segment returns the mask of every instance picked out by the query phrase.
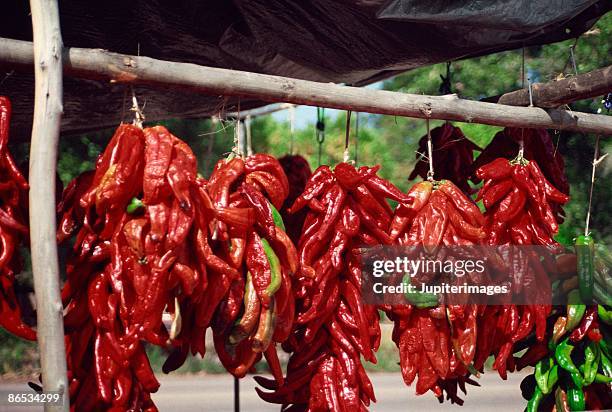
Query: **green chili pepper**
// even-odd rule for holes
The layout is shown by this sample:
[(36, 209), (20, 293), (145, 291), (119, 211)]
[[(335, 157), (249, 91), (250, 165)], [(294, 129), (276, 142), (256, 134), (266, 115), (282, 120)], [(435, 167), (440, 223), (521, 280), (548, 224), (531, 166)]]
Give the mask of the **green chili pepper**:
[(547, 359), (543, 359), (543, 360), (538, 361), (535, 367), (534, 375), (535, 377), (536, 383), (539, 388), (543, 392), (546, 390), (547, 386), (547, 376), (546, 374), (542, 372), (543, 364), (546, 360)]
[(556, 347), (555, 352), (555, 357), (557, 362), (561, 367), (569, 372), (578, 372), (578, 369), (573, 362), (571, 358), (571, 354), (574, 348), (573, 345), (568, 344), (568, 339), (566, 338)]
[(608, 384), (612, 383), (612, 377), (608, 377), (603, 375), (604, 374), (597, 373), (596, 372), (595, 377), (593, 382), (597, 383), (601, 383)]
[(559, 387), (555, 392), (555, 401), (556, 411), (559, 412), (569, 412), (569, 407), (567, 399), (567, 395), (563, 389)]
[(539, 407), (539, 405), (544, 396), (539, 386), (535, 386), (534, 392), (531, 398), (527, 403), (526, 412), (537, 412)]
[(571, 411), (585, 411), (585, 401), (583, 389), (571, 386), (573, 387), (568, 388), (567, 393), (568, 403)]
[(127, 214), (132, 214), (136, 212), (141, 208), (145, 206), (143, 202), (139, 199), (135, 197), (133, 198), (132, 198), (126, 209)]
[(568, 371), (572, 380), (577, 387), (582, 387), (584, 383), (581, 374), (579, 370), (573, 362), (571, 358), (571, 354), (574, 348), (573, 345), (568, 344), (568, 340), (566, 337), (555, 349), (555, 357), (559, 366)]
[(603, 260), (603, 261), (608, 267), (612, 267), (612, 253), (609, 248), (605, 245), (601, 243), (599, 243), (595, 246), (596, 252), (596, 258)]
[(602, 333), (603, 337), (604, 338), (599, 341), (600, 348), (602, 352), (602, 354), (604, 354), (609, 358), (607, 359), (612, 359), (612, 335), (611, 331), (608, 330), (612, 328), (600, 328), (600, 332)]
[(599, 283), (595, 282), (593, 286), (593, 293), (594, 297), (597, 302), (597, 303), (602, 304), (608, 306), (612, 306), (612, 299), (608, 293)]
[(592, 301), (593, 297), (593, 291), (594, 253), (594, 241), (592, 237), (581, 235), (575, 240), (575, 247), (577, 258), (577, 270), (579, 282), (579, 291), (583, 301), (588, 302)]
[(556, 385), (559, 379), (559, 369), (558, 365), (554, 364), (548, 373), (547, 390), (545, 393), (551, 393), (554, 388)]
[(567, 318), (567, 322), (565, 328), (568, 331), (575, 329), (580, 323), (585, 313), (586, 309), (586, 305), (579, 303), (581, 302), (580, 293), (578, 290), (574, 289), (568, 293)]
[(275, 207), (273, 204), (268, 201), (269, 204), (272, 211), (272, 214), (273, 220), (276, 226), (280, 228), (284, 231), (286, 231), (284, 223), (282, 217), (279, 212)]
[(604, 353), (603, 352), (603, 347), (600, 346), (601, 350), (601, 355), (600, 362), (602, 369), (603, 372), (605, 376), (612, 378), (612, 361), (610, 361), (609, 357)]
[(534, 374), (536, 382), (543, 394), (546, 394), (550, 393), (549, 382), (549, 374), (554, 364), (553, 358), (548, 357), (539, 361), (536, 365)]
[(598, 318), (606, 324), (608, 325), (612, 325), (612, 310), (607, 310), (605, 306), (601, 305), (598, 305)]
[(612, 269), (612, 264), (605, 261), (601, 259), (596, 255), (594, 261), (594, 277), (595, 283), (599, 283), (606, 291), (612, 289), (612, 277), (610, 273), (611, 267)]
[(281, 266), (279, 259), (270, 245), (267, 240), (262, 238), (261, 241), (263, 245), (264, 251), (268, 260), (270, 264), (271, 272), (271, 279), (269, 284), (266, 289), (266, 294), (271, 297), (277, 292), (280, 287), (282, 281)]
[[(418, 308), (425, 308), (434, 307), (438, 306), (439, 302), (438, 296), (433, 294), (428, 293), (416, 292), (411, 292), (407, 291), (405, 294), (406, 299), (412, 304)], [(409, 275), (404, 277), (404, 281), (408, 286), (410, 283), (410, 279)], [(406, 283), (406, 278), (409, 280)]]
[(581, 388), (584, 386), (584, 380), (582, 375), (579, 371), (577, 372), (570, 372), (570, 377), (573, 383), (576, 387)]
[(599, 347), (596, 342), (591, 341), (589, 345), (585, 348), (585, 361), (583, 367), (584, 385), (587, 386), (591, 384), (594, 380), (599, 366), (600, 360), (600, 352)]

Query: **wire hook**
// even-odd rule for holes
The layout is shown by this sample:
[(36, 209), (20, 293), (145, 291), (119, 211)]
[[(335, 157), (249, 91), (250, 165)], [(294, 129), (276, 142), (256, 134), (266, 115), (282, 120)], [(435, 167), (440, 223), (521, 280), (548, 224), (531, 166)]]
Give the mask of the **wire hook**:
[(599, 156), (600, 146), (600, 137), (599, 134), (596, 138), (594, 154), (592, 165), (592, 172), (590, 186), (589, 197), (589, 201), (586, 219), (585, 226), (585, 236), (589, 236), (589, 228), (591, 212), (592, 204), (592, 200), (594, 188), (596, 168), (605, 158), (608, 154), (607, 153), (602, 156)]
[(430, 121), (429, 117), (426, 117), (427, 137), (428, 160), (429, 162), (429, 170), (427, 173), (427, 180), (433, 183), (434, 179), (434, 175), (433, 154), (433, 146), (430, 127)]
[(251, 136), (252, 138), (251, 131), (251, 116), (247, 115), (244, 121), (244, 126), (246, 130), (246, 155), (250, 157), (253, 153)]
[(345, 163), (349, 161), (349, 150), (350, 128), (350, 124), (352, 111), (348, 109), (346, 118), (345, 135), (345, 146), (343, 156), (343, 162), (346, 162)]

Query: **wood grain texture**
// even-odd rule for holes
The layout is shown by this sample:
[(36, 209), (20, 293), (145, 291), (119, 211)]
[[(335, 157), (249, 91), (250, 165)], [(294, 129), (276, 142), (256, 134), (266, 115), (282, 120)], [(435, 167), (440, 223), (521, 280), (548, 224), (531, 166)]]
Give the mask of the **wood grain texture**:
[(33, 35), (33, 57), (35, 80), (34, 114), (30, 152), (30, 162), (29, 179), (30, 184), (29, 201), (30, 239), (37, 317), (37, 334), (40, 356), (43, 389), (48, 392), (60, 392), (64, 394), (64, 404), (57, 406), (45, 405), (45, 412), (69, 412), (67, 372), (64, 339), (63, 316), (63, 307), (60, 295), (60, 284), (56, 237), (56, 208), (55, 189), (56, 163), (62, 111), (62, 45), (57, 0), (31, 0)]
[[(453, 95), (445, 96), (429, 96), (353, 87), (240, 71), (201, 66), (193, 64), (163, 61), (146, 57), (119, 54), (97, 49), (65, 48), (63, 58), (65, 71), (69, 76), (165, 89), (172, 87), (178, 94), (182, 91), (217, 96), (239, 97), (248, 101), (284, 102), (381, 114), (477, 123), (509, 127), (542, 128), (565, 130), (587, 133), (612, 134), (612, 117), (554, 109), (545, 109), (533, 107), (519, 107), (460, 99)], [(31, 43), (0, 38), (0, 60), (21, 67), (26, 67), (31, 55)]]
[[(550, 108), (559, 107), (575, 101), (601, 96), (612, 91), (612, 65), (589, 72), (555, 81), (544, 83), (536, 83), (532, 85), (532, 93), (533, 105), (539, 107)], [(499, 97), (497, 103), (502, 104), (516, 106), (529, 106), (530, 102), (528, 89), (522, 89), (507, 93)]]

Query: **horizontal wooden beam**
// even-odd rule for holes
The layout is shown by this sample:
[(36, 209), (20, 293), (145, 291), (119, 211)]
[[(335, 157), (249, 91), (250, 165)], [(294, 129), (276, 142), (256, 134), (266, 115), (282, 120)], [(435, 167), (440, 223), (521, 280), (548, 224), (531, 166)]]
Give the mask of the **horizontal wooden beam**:
[[(550, 108), (559, 107), (572, 102), (585, 99), (601, 96), (612, 91), (612, 66), (608, 66), (590, 72), (573, 76), (559, 80), (545, 83), (536, 83), (532, 85), (532, 93), (533, 105), (539, 107)], [(521, 89), (501, 95), (496, 103), (515, 106), (529, 106), (530, 102), (528, 89)]]
[(294, 104), (288, 103), (282, 103), (278, 104), (273, 104), (252, 109), (236, 112), (227, 113), (226, 116), (228, 118), (238, 119), (242, 120), (251, 117), (251, 118), (264, 116), (275, 113), (280, 111), (285, 110), (296, 107)]
[[(282, 102), (388, 115), (478, 123), (498, 126), (554, 129), (608, 135), (612, 134), (612, 117), (554, 109), (547, 110), (533, 107), (518, 107), (461, 99), (456, 96), (427, 96), (309, 81), (270, 75), (201, 66), (193, 64), (157, 60), (148, 57), (123, 55), (98, 49), (66, 48), (64, 52), (64, 68), (67, 75), (85, 78), (165, 88), (171, 87), (204, 94), (248, 97), (270, 102)], [(32, 67), (32, 43), (8, 39), (0, 39), (0, 61), (17, 66)]]

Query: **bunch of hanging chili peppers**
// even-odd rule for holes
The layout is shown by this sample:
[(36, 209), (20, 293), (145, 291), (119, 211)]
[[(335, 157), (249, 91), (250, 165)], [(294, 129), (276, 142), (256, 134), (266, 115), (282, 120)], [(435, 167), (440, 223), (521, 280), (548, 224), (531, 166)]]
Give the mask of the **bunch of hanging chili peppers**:
[(333, 171), (327, 166), (322, 166), (317, 169), (289, 211), (295, 213), (307, 206), (309, 210), (298, 245), (300, 271), (294, 283), (296, 300), (296, 325), (283, 348), (291, 353), (284, 384), (258, 377), (258, 383), (274, 392), (257, 391), (264, 400), (283, 404), (284, 410), (339, 411), (364, 410), (375, 398), (372, 385), (361, 363), (361, 356), (372, 363), (376, 361), (374, 353), (377, 349), (380, 341), (379, 315), (375, 306), (365, 305), (361, 295), (361, 271), (358, 257), (351, 250), (364, 245), (390, 244), (391, 240), (385, 231), (393, 216), (386, 198), (408, 204), (410, 200), (391, 184), (376, 175), (378, 168), (361, 167), (357, 169), (348, 163), (339, 163)]
[(612, 337), (612, 310), (601, 305), (589, 306), (582, 304), (578, 291), (574, 289), (569, 295), (570, 303), (566, 306), (565, 315), (559, 314), (554, 324), (552, 335), (547, 344), (543, 343), (529, 349), (530, 356), (524, 356), (517, 361), (518, 368), (530, 365), (535, 366), (534, 373), (526, 377), (521, 384), (523, 398), (528, 400), (527, 411), (551, 411), (554, 407), (558, 412), (609, 409), (612, 405), (612, 397), (609, 390), (612, 385), (612, 349), (609, 342)]
[[(200, 309), (207, 284), (207, 266), (212, 267), (208, 259), (200, 258), (207, 253), (197, 241), (197, 233), (208, 228), (195, 226), (196, 216), (205, 212), (196, 210), (193, 197), (196, 175), (196, 160), (188, 146), (161, 126), (144, 129), (130, 125), (120, 125), (96, 164), (96, 170), (77, 177), (66, 189), (59, 207), (61, 218), (57, 237), (61, 242), (76, 233), (75, 243), (66, 265), (67, 278), (62, 291), (62, 298), (66, 307), (65, 322), (71, 405), (73, 410), (156, 410), (150, 397), (159, 387), (144, 349), (144, 342), (164, 346), (173, 340), (162, 323), (162, 314), (167, 305), (170, 312), (178, 312), (181, 306)], [(190, 319), (183, 319), (181, 324), (192, 332), (191, 341), (195, 350), (203, 354), (203, 329), (190, 328)]]
[[(82, 174), (68, 186), (58, 207), (61, 217), (57, 238), (62, 242), (76, 233), (74, 251), (68, 259), (67, 278), (61, 295), (67, 308), (65, 320), (72, 406), (76, 410), (103, 408), (155, 410), (149, 395), (159, 387), (144, 351), (144, 342), (170, 348), (171, 352), (163, 367), (164, 373), (179, 368), (190, 352), (205, 355), (205, 330), (212, 325), (216, 351), (225, 367), (236, 376), (243, 376), (264, 353), (275, 376), (282, 383), (282, 374), (274, 342), (283, 342), (291, 330), (294, 312), (290, 275), (297, 270), (297, 252), (286, 234), (278, 211), (289, 191), (288, 181), (278, 161), (268, 155), (255, 155), (244, 159), (237, 157), (220, 160), (208, 181), (197, 176), (195, 157), (187, 145), (160, 126), (143, 129), (122, 124), (97, 162), (95, 172)], [(164, 309), (172, 315), (173, 321), (169, 332), (161, 321)]]
[[(546, 130), (540, 129), (506, 128), (496, 134), (492, 141), (480, 154), (471, 166), (472, 180), (475, 184), (481, 181), (475, 172), (480, 168), (499, 158), (514, 159), (522, 144), (525, 159), (535, 161), (541, 168), (542, 173), (549, 182), (562, 193), (569, 194), (569, 184), (564, 171), (564, 161), (562, 155), (557, 149), (557, 145)], [(560, 223), (563, 219), (563, 210), (561, 204), (555, 203), (550, 205), (555, 216)]]
[[(610, 389), (612, 385), (612, 368), (610, 340), (612, 336), (612, 312), (605, 282), (610, 279), (609, 272), (612, 262), (609, 251), (600, 245), (596, 248), (591, 236), (586, 235), (577, 237), (575, 244), (576, 254), (566, 254), (558, 257), (556, 262), (559, 270), (561, 285), (554, 291), (567, 296), (568, 304), (564, 307), (557, 307), (551, 318), (555, 319), (548, 345), (543, 342), (529, 349), (529, 356), (522, 356), (517, 363), (517, 368), (522, 368), (528, 365), (535, 366), (534, 373), (526, 377), (521, 384), (522, 394), (528, 400), (527, 411), (545, 410), (568, 411), (609, 409), (612, 405), (612, 398)], [(605, 284), (594, 287), (601, 282)]]
[[(433, 166), (439, 179), (448, 179), (453, 181), (464, 193), (471, 194), (476, 191), (470, 187), (468, 181), (472, 172), (472, 165), (474, 162), (474, 151), (481, 151), (481, 148), (465, 137), (461, 129), (452, 125), (446, 121), (443, 125), (432, 129), (430, 133), (433, 146)], [(428, 136), (426, 135), (419, 140), (419, 146), (417, 152), (417, 163), (409, 176), (409, 180), (413, 180), (419, 176), (426, 180), (429, 169), (429, 163), (424, 154), (427, 153), (427, 146)]]
[(15, 276), (21, 272), (23, 263), (18, 252), (19, 247), (27, 240), (28, 233), (27, 222), (27, 211), (28, 183), (17, 167), (8, 149), (9, 130), (11, 114), (11, 103), (7, 97), (0, 96), (0, 248), (0, 326), (19, 337), (30, 340), (36, 340), (36, 333), (22, 321), (22, 311), (14, 288)]
[[(477, 305), (438, 305), (439, 296), (425, 293), (415, 292), (406, 294), (406, 299), (412, 304), (387, 306), (383, 308), (390, 319), (394, 321), (393, 339), (400, 351), (400, 365), (405, 384), (410, 385), (418, 375), (416, 394), (422, 394), (430, 390), (442, 401), (444, 390), (452, 403), (464, 403), (457, 395), (458, 386), (465, 394), (465, 383), (476, 384), (468, 375), (468, 371), (475, 372), (471, 365), (475, 356), (476, 344), (476, 326), (478, 311)], [(415, 184), (408, 193), (411, 203), (398, 205), (389, 228), (390, 237), (401, 246), (422, 246), (423, 253), (435, 255), (439, 246), (473, 245), (481, 243), (486, 236), (483, 227), (485, 220), (477, 206), (456, 186), (447, 180), (433, 182), (425, 181)]]
[[(292, 289), (292, 276), (296, 273), (298, 266), (297, 252), (285, 230), (283, 221), (278, 211), (289, 193), (288, 180), (279, 162), (270, 155), (256, 154), (245, 158), (236, 157), (218, 162), (208, 182), (202, 186), (201, 194), (205, 209), (214, 211), (214, 218), (209, 225), (212, 235), (211, 252), (226, 261), (231, 269), (231, 276), (209, 279), (211, 287), (205, 298), (211, 302), (210, 308), (217, 307), (212, 323), (215, 350), (225, 368), (236, 377), (243, 377), (264, 355), (278, 384), (283, 385), (283, 375), (275, 344), (285, 342), (292, 328), (294, 319), (294, 301)], [(213, 313), (197, 316), (199, 322), (208, 323)]]
[[(488, 233), (487, 244), (492, 245), (508, 244), (517, 245), (538, 245), (547, 247), (554, 253), (559, 252), (559, 244), (552, 239), (559, 229), (551, 205), (562, 205), (568, 201), (568, 196), (556, 189), (544, 176), (535, 161), (528, 161), (520, 155), (514, 160), (499, 158), (479, 168), (476, 173), (477, 177), (485, 181), (476, 199), (482, 199), (486, 210)], [(474, 363), (475, 369), (482, 370), (485, 361), (491, 354), (495, 355), (494, 369), (505, 379), (507, 371), (515, 370), (515, 359), (512, 355), (517, 343), (526, 339), (535, 328), (536, 341), (529, 350), (534, 350), (545, 340), (548, 316), (551, 310), (550, 304), (528, 304), (519, 306), (513, 305), (491, 305), (483, 308), (478, 324), (477, 354)], [(526, 302), (551, 302), (550, 281), (540, 255), (531, 250), (513, 249), (512, 256), (506, 256), (509, 268), (508, 277), (515, 295), (524, 294)], [(532, 355), (528, 351), (526, 360)]]

